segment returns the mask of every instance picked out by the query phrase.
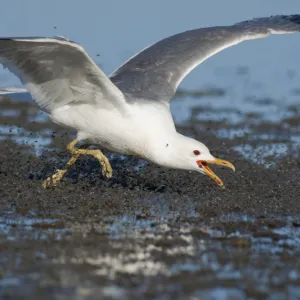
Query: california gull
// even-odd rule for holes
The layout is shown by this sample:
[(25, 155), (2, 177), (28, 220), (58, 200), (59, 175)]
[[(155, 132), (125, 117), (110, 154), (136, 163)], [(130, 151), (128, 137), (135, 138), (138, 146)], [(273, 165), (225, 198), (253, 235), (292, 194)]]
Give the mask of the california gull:
[(170, 110), (170, 101), (173, 97), (179, 84), (188, 73), (209, 57), (224, 49), (246, 40), (263, 38), (273, 34), (286, 34), (300, 31), (300, 15), (280, 15), (264, 18), (259, 18), (230, 25), (191, 30), (168, 37), (143, 50), (131, 58), (108, 77), (93, 61), (80, 45), (63, 37), (45, 38), (38, 37), (22, 38), (0, 38), (0, 63), (18, 77), (40, 107), (49, 114), (53, 122), (75, 129), (78, 136), (66, 147), (72, 156), (63, 170), (59, 170), (44, 181), (43, 186), (55, 185), (78, 158), (82, 154), (87, 154), (97, 158), (102, 167), (102, 174), (108, 178), (112, 176), (112, 169), (108, 160), (100, 150), (83, 149), (76, 146), (79, 141), (84, 141), (89, 144), (95, 144), (115, 152), (138, 156), (164, 167), (196, 171), (209, 176), (221, 187), (225, 186), (220, 178), (209, 168), (208, 164), (222, 165), (235, 170), (230, 162), (213, 157), (208, 149), (203, 143), (177, 133)]

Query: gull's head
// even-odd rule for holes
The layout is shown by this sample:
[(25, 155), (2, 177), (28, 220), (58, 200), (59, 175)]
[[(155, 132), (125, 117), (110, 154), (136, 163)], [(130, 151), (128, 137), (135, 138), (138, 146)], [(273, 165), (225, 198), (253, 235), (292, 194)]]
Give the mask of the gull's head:
[(215, 181), (217, 185), (223, 188), (224, 188), (224, 186), (223, 182), (211, 169), (208, 165), (211, 164), (223, 166), (230, 168), (235, 172), (235, 168), (233, 164), (228, 161), (218, 158), (216, 158), (210, 154), (210, 152), (207, 147), (203, 144), (199, 143), (200, 144), (198, 148), (201, 150), (195, 149), (194, 151), (193, 149), (194, 159), (196, 163), (195, 166), (195, 170), (201, 173), (210, 177)]
[(186, 160), (187, 167), (189, 170), (196, 171), (208, 176), (214, 180), (219, 187), (224, 187), (223, 181), (212, 171), (209, 165), (217, 165), (224, 166), (230, 168), (235, 171), (233, 164), (228, 161), (214, 157), (210, 152), (208, 148), (202, 143), (193, 139), (187, 138), (185, 145), (182, 150), (183, 151), (182, 155)]
[(183, 136), (178, 134), (178, 137), (171, 142), (170, 143), (166, 143), (164, 151), (165, 155), (160, 155), (160, 159), (155, 161), (156, 160), (151, 159), (161, 165), (172, 168), (183, 169), (192, 171), (196, 171), (208, 176), (214, 180), (219, 187), (224, 187), (223, 181), (210, 169), (209, 165), (217, 165), (224, 166), (230, 168), (235, 171), (233, 164), (225, 160), (217, 158), (212, 155), (207, 147), (202, 143), (198, 141), (188, 137)]

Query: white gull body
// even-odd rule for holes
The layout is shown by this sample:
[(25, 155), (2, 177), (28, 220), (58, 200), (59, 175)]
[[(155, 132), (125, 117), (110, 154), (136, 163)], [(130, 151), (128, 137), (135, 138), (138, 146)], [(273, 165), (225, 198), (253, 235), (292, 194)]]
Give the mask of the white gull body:
[[(182, 169), (190, 169), (190, 165), (186, 161), (187, 157), (182, 158), (182, 152), (178, 148), (182, 146), (187, 147), (190, 143), (191, 154), (190, 156), (194, 163), (194, 157), (193, 150), (198, 149), (200, 143), (192, 139), (177, 133), (169, 108), (163, 108), (159, 105), (147, 103), (140, 105), (135, 103), (131, 104), (125, 104), (121, 111), (117, 109), (96, 108), (88, 104), (80, 104), (75, 107), (67, 105), (53, 111), (51, 118), (54, 122), (74, 128), (78, 130), (78, 140), (86, 140), (93, 144), (98, 144), (109, 150), (125, 154), (139, 156), (148, 159), (157, 164), (167, 167), (176, 167)], [(207, 148), (207, 154), (206, 159), (213, 159)], [(201, 148), (206, 147), (201, 143)]]
[(0, 62), (11, 71), (17, 75), (40, 107), (48, 113), (54, 122), (77, 130), (78, 140), (84, 140), (116, 152), (139, 156), (162, 166), (201, 172), (213, 178), (219, 185), (223, 185), (222, 181), (207, 167), (207, 163), (213, 163), (233, 168), (229, 162), (214, 158), (203, 143), (177, 133), (170, 110), (170, 102), (183, 78), (193, 69), (207, 58), (226, 48), (246, 40), (264, 38), (271, 34), (286, 34), (300, 31), (300, 15), (291, 15), (255, 19), (228, 26), (211, 27), (187, 31), (164, 39), (145, 49), (127, 61), (108, 78), (88, 55), (80, 45), (61, 37), (51, 38), (0, 38)]

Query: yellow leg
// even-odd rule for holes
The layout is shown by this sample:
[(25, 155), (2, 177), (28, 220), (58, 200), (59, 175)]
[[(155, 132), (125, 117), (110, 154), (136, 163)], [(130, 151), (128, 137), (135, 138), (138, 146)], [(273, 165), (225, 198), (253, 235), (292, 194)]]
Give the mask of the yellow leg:
[(83, 154), (90, 155), (96, 158), (99, 162), (102, 167), (102, 173), (104, 177), (111, 178), (112, 176), (112, 169), (110, 164), (108, 160), (100, 150), (78, 149), (75, 148), (75, 146), (78, 142), (78, 139), (74, 139), (72, 142), (67, 145), (67, 149), (71, 154), (72, 155), (71, 159), (67, 162), (66, 167), (65, 169), (61, 170), (57, 170), (55, 174), (52, 175), (45, 180), (42, 185), (45, 188), (49, 186), (55, 186), (58, 181), (60, 181), (65, 174), (76, 161), (79, 157), (79, 156)]
[(75, 163), (79, 156), (72, 156), (70, 160), (67, 162), (66, 167), (65, 169), (61, 170), (57, 170), (54, 174), (50, 176), (43, 182), (42, 186), (45, 188), (46, 188), (49, 186), (55, 186), (58, 181), (60, 181), (65, 174), (71, 166)]

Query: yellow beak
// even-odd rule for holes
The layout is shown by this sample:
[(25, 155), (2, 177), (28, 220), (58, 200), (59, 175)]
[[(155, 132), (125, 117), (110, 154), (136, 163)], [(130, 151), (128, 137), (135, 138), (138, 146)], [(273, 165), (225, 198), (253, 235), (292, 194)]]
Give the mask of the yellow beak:
[(197, 161), (198, 166), (202, 168), (208, 176), (212, 178), (221, 188), (224, 188), (224, 184), (222, 180), (206, 165), (208, 164), (212, 164), (224, 166), (230, 168), (234, 171), (235, 171), (235, 168), (232, 163), (228, 162), (228, 161), (216, 158), (215, 160), (211, 160), (203, 161), (201, 160)]

